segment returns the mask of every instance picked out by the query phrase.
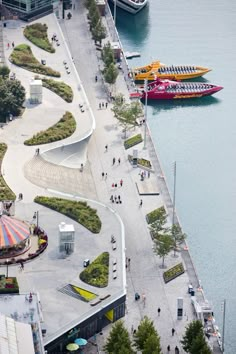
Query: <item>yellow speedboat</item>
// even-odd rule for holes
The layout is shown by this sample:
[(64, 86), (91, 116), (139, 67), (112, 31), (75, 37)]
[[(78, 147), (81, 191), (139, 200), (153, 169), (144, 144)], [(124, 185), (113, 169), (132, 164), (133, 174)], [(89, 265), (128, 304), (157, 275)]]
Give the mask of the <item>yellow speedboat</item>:
[(136, 81), (144, 81), (146, 78), (149, 82), (155, 80), (156, 78), (174, 80), (180, 80), (191, 79), (202, 76), (212, 70), (210, 69), (199, 66), (186, 65), (178, 66), (168, 66), (164, 64), (159, 61), (154, 61), (152, 63), (142, 67), (133, 68), (132, 73), (133, 79)]

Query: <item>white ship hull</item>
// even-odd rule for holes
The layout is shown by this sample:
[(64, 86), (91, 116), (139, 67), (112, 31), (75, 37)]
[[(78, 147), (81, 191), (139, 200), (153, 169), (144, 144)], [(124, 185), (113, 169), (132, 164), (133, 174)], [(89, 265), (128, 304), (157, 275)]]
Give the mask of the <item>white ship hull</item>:
[(117, 6), (122, 9), (132, 14), (136, 14), (137, 13), (144, 8), (147, 4), (148, 0), (140, 0), (136, 2), (133, 0), (111, 0), (115, 7), (115, 1)]

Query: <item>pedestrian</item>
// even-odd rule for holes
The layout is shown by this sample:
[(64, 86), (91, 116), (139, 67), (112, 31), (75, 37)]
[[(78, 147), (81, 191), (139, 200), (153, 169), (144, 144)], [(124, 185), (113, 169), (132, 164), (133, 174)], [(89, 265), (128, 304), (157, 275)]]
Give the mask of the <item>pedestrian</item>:
[(157, 311), (158, 312), (158, 316), (160, 316), (161, 309), (159, 307)]
[(123, 184), (123, 180), (121, 178), (120, 183), (121, 188)]
[(108, 145), (105, 145), (105, 150), (107, 153), (108, 149)]
[(113, 184), (112, 182), (112, 188), (116, 187), (115, 186), (114, 182)]
[(102, 108), (104, 108), (104, 102), (102, 102)]
[(14, 48), (15, 44), (14, 45), (14, 40), (12, 43), (12, 48)]
[(174, 336), (175, 332), (175, 330), (176, 329), (172, 328), (172, 336)]
[(101, 103), (99, 103), (99, 109), (101, 109)]
[(142, 207), (143, 203), (142, 199), (141, 198), (139, 206)]
[(117, 187), (117, 183), (116, 182), (114, 186), (115, 186), (116, 189)]
[(106, 102), (105, 104), (106, 110), (108, 106), (108, 102)]
[(175, 348), (175, 354), (179, 354), (179, 349), (177, 345)]
[(113, 195), (111, 195), (110, 200), (113, 201)]
[(8, 42), (7, 47), (9, 50), (10, 46), (10, 43)]
[(167, 352), (170, 352), (170, 345), (168, 345), (167, 348)]
[(114, 198), (115, 200), (116, 203), (117, 198), (116, 194)]
[(115, 163), (116, 159), (114, 157), (113, 160), (113, 166)]
[(128, 269), (130, 272), (130, 264), (131, 260), (132, 259), (128, 258)]
[(97, 82), (98, 78), (96, 74), (95, 78), (95, 82)]
[(146, 296), (143, 292), (142, 297), (143, 306), (145, 307), (146, 301)]
[(102, 173), (102, 179), (103, 179), (105, 174), (104, 173), (103, 171)]
[(120, 195), (118, 195), (118, 200), (120, 200)]
[(107, 174), (106, 172), (105, 176), (105, 180), (106, 180), (108, 175)]
[(122, 159), (118, 158), (118, 164), (120, 164), (121, 160)]

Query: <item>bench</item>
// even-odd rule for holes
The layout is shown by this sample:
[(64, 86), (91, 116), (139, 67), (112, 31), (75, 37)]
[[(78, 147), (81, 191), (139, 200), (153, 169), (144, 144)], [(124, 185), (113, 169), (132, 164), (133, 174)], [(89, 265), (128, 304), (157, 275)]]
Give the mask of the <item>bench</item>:
[(95, 306), (100, 303), (101, 303), (101, 300), (98, 300), (90, 304), (91, 306)]
[(106, 299), (112, 295), (108, 294), (102, 297), (100, 297), (100, 299), (101, 301)]

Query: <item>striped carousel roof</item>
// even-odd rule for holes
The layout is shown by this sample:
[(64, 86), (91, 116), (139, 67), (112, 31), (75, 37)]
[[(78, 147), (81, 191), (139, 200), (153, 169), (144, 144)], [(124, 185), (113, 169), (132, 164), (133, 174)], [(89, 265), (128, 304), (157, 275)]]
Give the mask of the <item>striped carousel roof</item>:
[(29, 229), (26, 224), (21, 221), (15, 219), (5, 215), (0, 216), (0, 248), (9, 247), (11, 247), (20, 243), (28, 238), (30, 234)]

